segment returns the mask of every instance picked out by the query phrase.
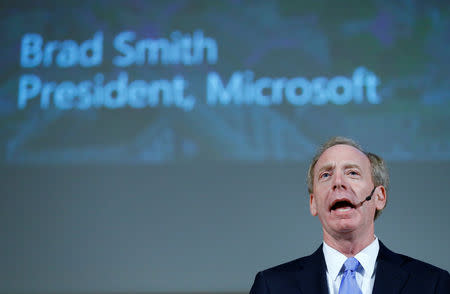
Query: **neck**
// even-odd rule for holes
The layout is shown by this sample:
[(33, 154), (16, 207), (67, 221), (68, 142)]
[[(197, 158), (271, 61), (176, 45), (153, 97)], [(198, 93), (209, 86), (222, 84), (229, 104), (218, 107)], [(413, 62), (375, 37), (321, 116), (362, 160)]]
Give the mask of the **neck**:
[(335, 249), (343, 254), (348, 257), (353, 257), (369, 245), (375, 240), (374, 232), (373, 231), (368, 234), (364, 236), (355, 236), (355, 234), (351, 234), (347, 235), (343, 234), (335, 236), (329, 235), (325, 230), (323, 235), (324, 239), (324, 242), (329, 246)]

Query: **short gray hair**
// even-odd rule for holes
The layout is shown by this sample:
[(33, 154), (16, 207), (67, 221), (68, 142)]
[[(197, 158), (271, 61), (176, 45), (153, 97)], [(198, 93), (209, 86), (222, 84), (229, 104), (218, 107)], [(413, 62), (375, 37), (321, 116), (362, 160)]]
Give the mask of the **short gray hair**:
[[(313, 191), (314, 173), (314, 169), (316, 164), (321, 155), (328, 149), (336, 145), (346, 145), (351, 146), (357, 149), (366, 155), (370, 161), (371, 169), (372, 180), (375, 186), (384, 186), (385, 189), (388, 190), (389, 182), (389, 176), (387, 167), (383, 159), (379, 156), (373, 153), (367, 152), (355, 141), (349, 138), (338, 136), (330, 139), (321, 145), (311, 162), (308, 170), (307, 181), (308, 192), (311, 194)], [(381, 210), (377, 210), (374, 217), (375, 219), (381, 214)]]

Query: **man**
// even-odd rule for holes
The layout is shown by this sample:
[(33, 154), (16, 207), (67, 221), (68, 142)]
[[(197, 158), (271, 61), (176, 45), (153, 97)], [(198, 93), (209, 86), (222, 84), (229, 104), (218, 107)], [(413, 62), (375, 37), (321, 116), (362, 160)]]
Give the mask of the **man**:
[(308, 172), (308, 189), (310, 196), (310, 211), (313, 216), (318, 216), (323, 230), (323, 244), (311, 255), (268, 269), (257, 274), (249, 294), (264, 294), (325, 293), (336, 294), (353, 293), (374, 294), (397, 293), (450, 293), (450, 276), (448, 272), (412, 258), (392, 252), (383, 245), (374, 234), (374, 221), (386, 205), (389, 179), (384, 161), (377, 155), (366, 152), (353, 140), (342, 137), (335, 137), (324, 144), (313, 159)]

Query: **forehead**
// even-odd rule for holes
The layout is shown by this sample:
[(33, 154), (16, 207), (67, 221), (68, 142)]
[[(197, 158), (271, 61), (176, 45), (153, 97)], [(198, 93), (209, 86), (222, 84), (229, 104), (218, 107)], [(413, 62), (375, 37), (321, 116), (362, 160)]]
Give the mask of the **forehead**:
[(370, 162), (367, 156), (361, 151), (354, 147), (349, 145), (340, 144), (331, 147), (325, 150), (319, 158), (314, 168), (314, 172), (324, 166), (338, 166), (343, 164), (346, 165), (354, 165), (358, 166), (362, 169), (370, 170)]

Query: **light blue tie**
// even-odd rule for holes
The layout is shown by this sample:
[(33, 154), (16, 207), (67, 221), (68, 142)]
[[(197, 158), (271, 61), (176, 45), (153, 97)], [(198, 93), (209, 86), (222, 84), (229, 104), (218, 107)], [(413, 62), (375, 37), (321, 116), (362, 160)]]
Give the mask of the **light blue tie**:
[(339, 294), (362, 294), (362, 293), (357, 283), (355, 273), (356, 270), (360, 264), (358, 260), (356, 258), (352, 257), (346, 260), (344, 264), (344, 273), (341, 282), (339, 290)]

